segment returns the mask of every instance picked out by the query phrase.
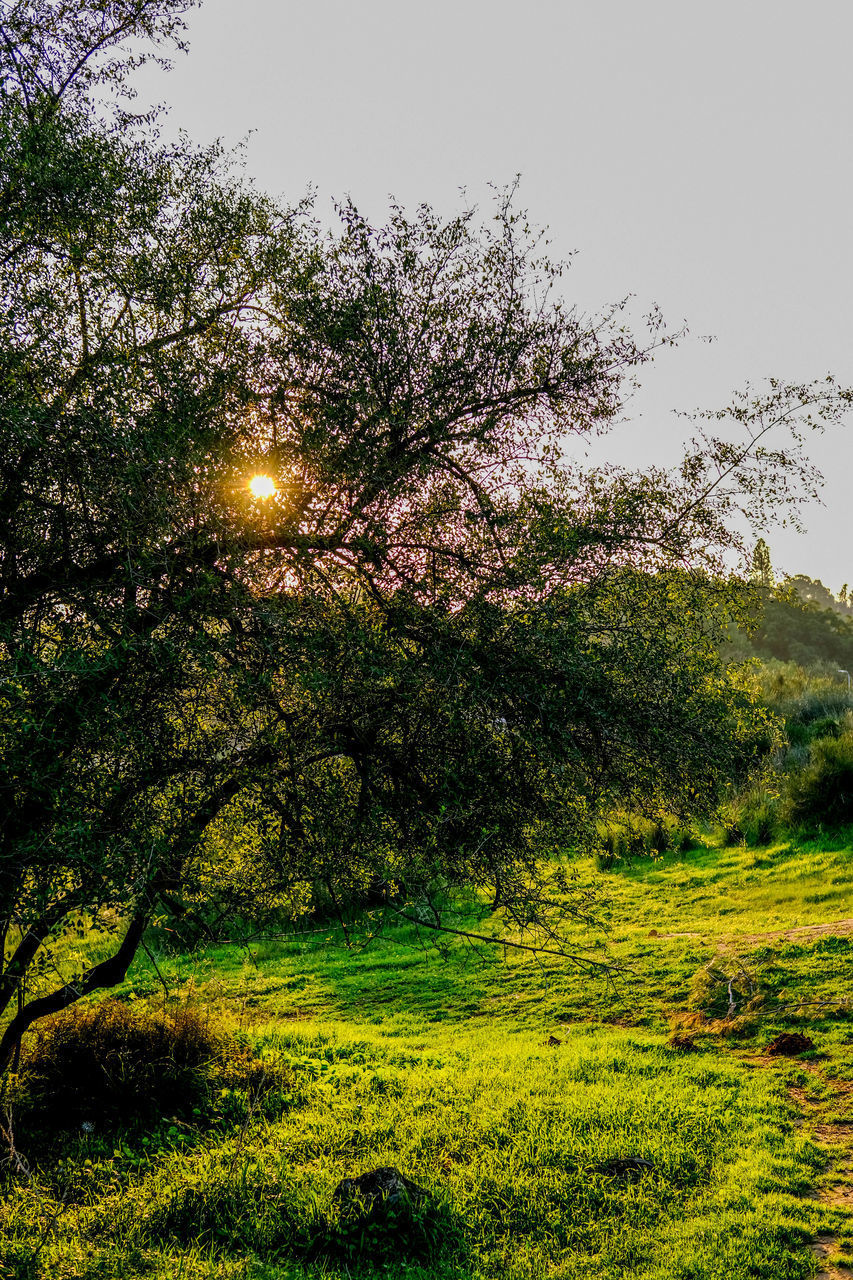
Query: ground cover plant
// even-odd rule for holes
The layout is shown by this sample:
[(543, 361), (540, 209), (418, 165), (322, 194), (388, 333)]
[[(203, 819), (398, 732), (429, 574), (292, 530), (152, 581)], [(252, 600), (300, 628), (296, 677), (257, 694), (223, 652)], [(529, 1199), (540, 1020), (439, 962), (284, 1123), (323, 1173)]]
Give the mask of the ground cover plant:
[[(837, 1160), (821, 1124), (849, 1125), (853, 1043), (849, 990), (853, 935), (843, 924), (853, 882), (853, 853), (843, 842), (757, 849), (707, 846), (617, 864), (604, 876), (610, 895), (606, 952), (625, 972), (595, 985), (555, 958), (538, 963), (451, 941), (444, 956), (419, 946), (415, 931), (350, 952), (332, 930), (233, 946), (172, 952), (162, 943), (133, 967), (119, 997), (155, 1015), (166, 999), (214, 1021), (283, 1084), (265, 1104), (247, 1076), (217, 1086), (215, 1115), (165, 1115), (141, 1128), (96, 1121), (89, 1132), (70, 1127), (60, 1148), (6, 1185), (0, 1222), (7, 1273), (25, 1276), (343, 1277), (347, 1276), (488, 1277), (810, 1277), (816, 1268), (810, 1242), (822, 1235), (839, 1257), (852, 1220), (834, 1202), (811, 1198)], [(341, 1178), (394, 1164), (428, 1194), (402, 1221), (369, 1223), (343, 1214), (332, 1195)], [(751, 975), (750, 1001), (729, 1018), (696, 975), (734, 959)], [(799, 1060), (765, 1059), (762, 1050), (780, 1030), (807, 1030), (816, 1049)], [(680, 1052), (668, 1043), (676, 1031), (694, 1037), (696, 1052)], [(626, 1171), (608, 1163), (630, 1158), (649, 1163)], [(815, 1111), (805, 1123), (792, 1089)], [(26, 1156), (26, 1129), (18, 1123), (15, 1141)], [(96, 951), (100, 940), (89, 934), (80, 944)], [(598, 875), (591, 860), (579, 872)]]

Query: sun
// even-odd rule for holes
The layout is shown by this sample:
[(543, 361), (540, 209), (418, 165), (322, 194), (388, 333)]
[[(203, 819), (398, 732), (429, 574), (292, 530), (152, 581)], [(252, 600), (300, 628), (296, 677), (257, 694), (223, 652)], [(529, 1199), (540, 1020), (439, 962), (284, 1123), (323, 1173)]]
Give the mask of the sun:
[(253, 497), (257, 499), (267, 499), (274, 496), (277, 490), (274, 480), (270, 476), (263, 474), (257, 474), (252, 476), (248, 483), (248, 487)]

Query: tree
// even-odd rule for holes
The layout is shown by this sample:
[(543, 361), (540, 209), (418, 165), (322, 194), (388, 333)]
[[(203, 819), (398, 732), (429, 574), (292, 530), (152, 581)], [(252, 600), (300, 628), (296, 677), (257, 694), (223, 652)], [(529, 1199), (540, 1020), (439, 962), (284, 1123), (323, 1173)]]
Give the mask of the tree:
[[(5, 8), (0, 28), (3, 80), (0, 138), (3, 297), (0, 624), (2, 631), (2, 843), (0, 855), (0, 938), (5, 948), (0, 1007), (17, 997), (17, 1020), (0, 1048), (3, 1060), (20, 1027), (125, 972), (156, 902), (193, 835), (238, 784), (224, 762), (243, 718), (236, 675), (229, 679), (226, 663), (240, 664), (240, 632), (221, 623), (232, 590), (216, 557), (219, 518), (251, 449), (253, 387), (265, 350), (253, 320), (268, 278), (293, 278), (293, 217), (252, 194), (224, 173), (219, 151), (160, 146), (149, 121), (133, 121), (123, 107), (105, 117), (92, 107), (92, 95), (121, 85), (139, 59), (124, 48), (126, 40), (177, 38), (184, 4), (173, 0), (127, 0), (112, 4), (19, 3)], [(55, 982), (49, 941), (83, 912), (120, 912), (124, 939), (113, 956), (79, 983)], [(246, 767), (263, 749), (231, 752)], [(25, 981), (38, 998), (26, 1003)]]
[[(154, 122), (105, 105), (105, 88), (123, 89), (138, 53), (179, 35), (183, 0), (90, 0), (82, 5), (16, 0), (1, 18), (0, 185), (2, 290), (0, 477), (0, 789), (0, 1009), (14, 1009), (0, 1043), (2, 1065), (31, 1023), (123, 978), (154, 913), (194, 914), (208, 930), (224, 912), (345, 904), (377, 890), (399, 911), (432, 902), (431, 885), (489, 888), (516, 929), (548, 920), (540, 856), (557, 842), (589, 841), (597, 813), (615, 804), (708, 812), (725, 778), (747, 771), (768, 736), (761, 714), (718, 656), (718, 636), (737, 600), (723, 574), (738, 510), (758, 514), (788, 495), (797, 449), (765, 447), (772, 426), (837, 418), (849, 397), (831, 382), (741, 397), (723, 415), (742, 435), (698, 438), (678, 472), (583, 471), (566, 458), (567, 442), (601, 431), (618, 415), (632, 375), (668, 337), (656, 319), (644, 346), (620, 326), (620, 311), (585, 319), (559, 301), (558, 274), (508, 192), (497, 196), (493, 221), (480, 227), (472, 210), (443, 222), (427, 206), (376, 231), (347, 203), (340, 233), (324, 235), (305, 208), (280, 209), (234, 176), (220, 150), (160, 145)], [(115, 936), (111, 955), (81, 973), (64, 973), (58, 939), (85, 918)], [(246, 484), (259, 471), (276, 491), (253, 499)]]
[(766, 597), (762, 603), (761, 615), (750, 635), (751, 650), (757, 656), (795, 662), (804, 667), (816, 667), (830, 663), (834, 669), (849, 667), (853, 662), (853, 627), (849, 618), (832, 609), (823, 608), (813, 600), (804, 600), (797, 591), (784, 586), (775, 593)]
[(848, 604), (846, 594), (846, 585), (842, 588), (838, 598), (819, 580), (804, 574), (796, 574), (785, 578), (781, 586), (782, 591), (797, 598), (804, 603), (811, 604), (822, 610), (830, 610), (840, 614), (848, 613)]
[(755, 585), (766, 590), (772, 588), (774, 584), (774, 575), (768, 546), (764, 538), (759, 538), (753, 550), (751, 563), (750, 578)]

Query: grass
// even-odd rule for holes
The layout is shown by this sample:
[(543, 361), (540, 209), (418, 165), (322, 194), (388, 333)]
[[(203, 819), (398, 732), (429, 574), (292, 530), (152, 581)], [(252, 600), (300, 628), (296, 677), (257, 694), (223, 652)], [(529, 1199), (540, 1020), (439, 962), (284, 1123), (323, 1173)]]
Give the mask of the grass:
[[(853, 1234), (853, 1216), (811, 1194), (833, 1156), (801, 1120), (787, 1086), (800, 1089), (821, 1116), (843, 1124), (853, 1119), (844, 1086), (853, 1079), (853, 1016), (836, 1002), (849, 990), (853, 938), (829, 936), (757, 937), (851, 914), (852, 851), (813, 844), (762, 849), (700, 849), (616, 868), (600, 878), (608, 894), (607, 931), (575, 938), (623, 967), (615, 982), (587, 977), (557, 959), (541, 963), (455, 944), (443, 953), (423, 949), (409, 928), (391, 941), (348, 952), (333, 933), (183, 955), (155, 954), (173, 1002), (204, 1009), (293, 1082), (272, 1109), (239, 1088), (225, 1091), (214, 1123), (166, 1118), (145, 1130), (74, 1132), (40, 1160), (30, 1183), (8, 1183), (0, 1214), (5, 1275), (44, 1280), (100, 1277), (279, 1280), (383, 1276), (428, 1280), (549, 1277), (639, 1280), (805, 1280), (816, 1270), (809, 1242), (817, 1232), (838, 1232), (840, 1258)], [(384, 1164), (395, 1164), (429, 1193), (424, 1205), (392, 1223), (362, 1221), (337, 1209), (332, 1192), (341, 1178)], [(733, 1038), (695, 1009), (698, 970), (736, 958), (750, 970), (761, 1006), (739, 1021)], [(804, 1062), (756, 1066), (756, 1054), (777, 1030), (807, 1028), (817, 1048)], [(152, 963), (142, 955), (119, 995), (161, 1005), (165, 996)], [(698, 1053), (677, 1055), (665, 1043), (678, 1019), (698, 1024)], [(605, 1162), (614, 1157), (641, 1157), (651, 1166), (635, 1176), (611, 1174)], [(93, 956), (100, 943), (93, 935), (80, 945)]]

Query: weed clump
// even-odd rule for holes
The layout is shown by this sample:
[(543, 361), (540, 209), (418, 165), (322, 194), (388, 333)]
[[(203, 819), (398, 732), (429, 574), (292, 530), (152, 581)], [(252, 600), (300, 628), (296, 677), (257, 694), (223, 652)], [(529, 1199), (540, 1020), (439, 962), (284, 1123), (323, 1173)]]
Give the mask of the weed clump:
[(681, 824), (671, 817), (662, 817), (654, 821), (635, 814), (618, 814), (599, 825), (596, 858), (598, 869), (603, 871), (612, 869), (615, 864), (637, 858), (648, 858), (655, 859), (668, 852), (683, 853), (702, 846), (702, 841), (696, 832)]
[(257, 1114), (280, 1111), (285, 1100), (292, 1101), (291, 1082), (284, 1064), (256, 1056), (247, 1045), (217, 1029), (199, 1012), (189, 1006), (158, 1013), (110, 998), (93, 1007), (73, 1009), (55, 1018), (41, 1030), (24, 1058), (14, 1108), (32, 1132), (55, 1134), (85, 1126), (100, 1131), (155, 1126), (165, 1116), (230, 1124), (244, 1121), (248, 1106)]
[(39, 1032), (23, 1063), (21, 1109), (44, 1130), (69, 1128), (87, 1122), (109, 1128), (150, 1121), (165, 1114), (189, 1113), (207, 1101), (212, 1064), (222, 1056), (222, 1040), (200, 1014), (189, 1007), (158, 1015), (132, 1008), (120, 1000), (106, 1000), (93, 1007), (74, 1009), (56, 1017)]
[(744, 791), (724, 807), (721, 814), (723, 831), (727, 845), (738, 846), (765, 847), (773, 843), (782, 830), (779, 796), (776, 790), (760, 783)]

